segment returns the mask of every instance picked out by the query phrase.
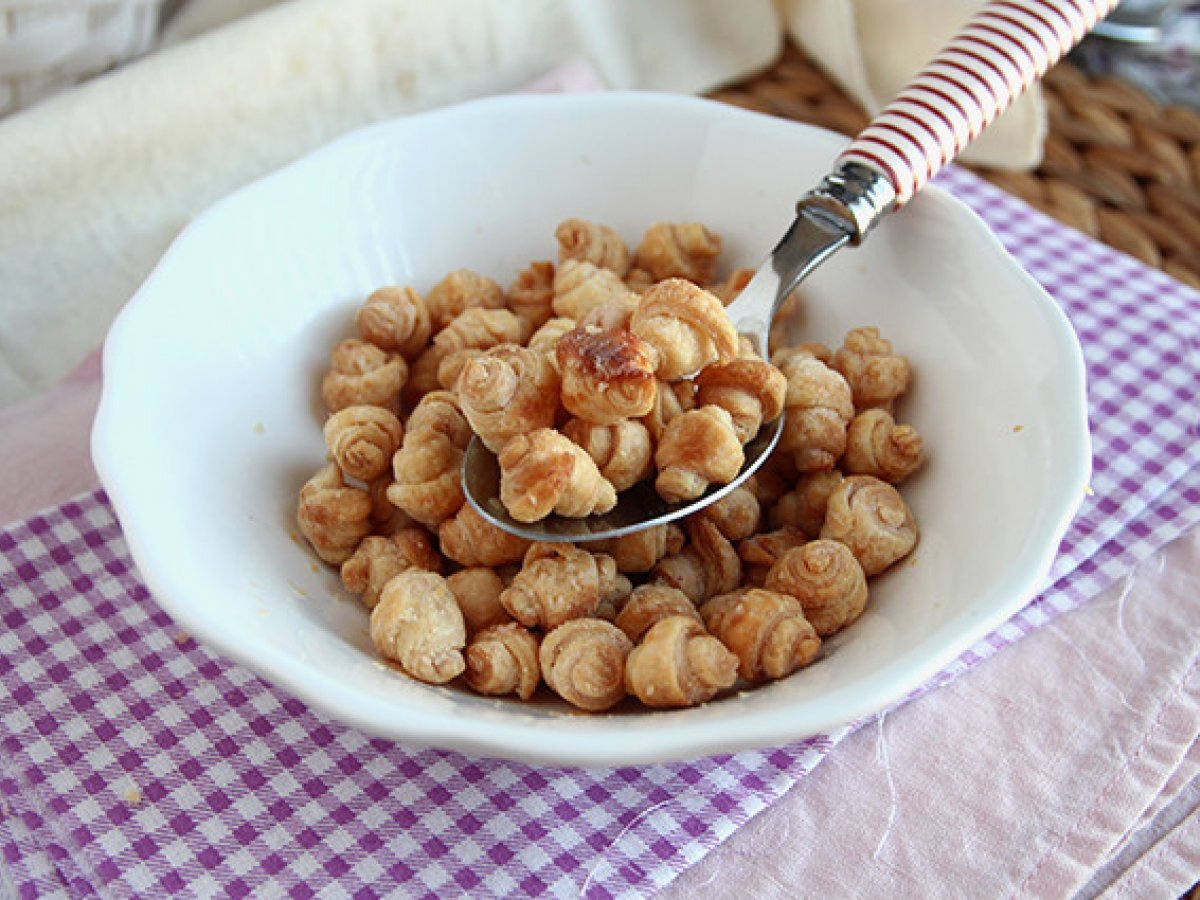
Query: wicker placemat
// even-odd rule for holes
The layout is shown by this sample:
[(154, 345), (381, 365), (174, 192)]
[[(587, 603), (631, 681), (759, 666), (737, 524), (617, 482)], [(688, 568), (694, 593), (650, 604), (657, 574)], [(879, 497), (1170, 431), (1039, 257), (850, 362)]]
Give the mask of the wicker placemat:
[[(975, 168), (976, 172), (1056, 218), (1195, 287), (1200, 288), (1200, 114), (1185, 107), (1160, 105), (1134, 86), (1114, 78), (1090, 76), (1066, 61), (1050, 72), (1044, 83), (1050, 125), (1042, 164), (1034, 172), (1013, 172)], [(867, 115), (799, 52), (790, 47), (769, 71), (711, 95), (717, 99), (751, 109), (817, 125), (851, 135), (867, 125)]]

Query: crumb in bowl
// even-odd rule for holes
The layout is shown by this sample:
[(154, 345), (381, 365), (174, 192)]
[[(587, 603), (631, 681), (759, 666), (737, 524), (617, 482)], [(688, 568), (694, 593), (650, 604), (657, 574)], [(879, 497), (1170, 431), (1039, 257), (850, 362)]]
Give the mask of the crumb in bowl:
[[(329, 461), (298, 491), (299, 534), (369, 612), (367, 630), (377, 651), (399, 676), (521, 702), (548, 690), (576, 709), (597, 714), (623, 705), (673, 710), (736, 696), (754, 686), (784, 678), (820, 659), (823, 640), (854, 624), (868, 606), (872, 580), (910, 554), (918, 539), (918, 526), (898, 487), (924, 464), (921, 435), (897, 415), (912, 378), (911, 362), (871, 325), (852, 329), (834, 349), (819, 342), (775, 347), (766, 359), (738, 335), (724, 310), (753, 274), (740, 268), (717, 281), (721, 236), (701, 223), (655, 223), (634, 248), (607, 225), (574, 217), (556, 228), (557, 260), (532, 261), (507, 287), (467, 268), (452, 272), (423, 294), (409, 285), (382, 286), (366, 297), (352, 319), (358, 334), (333, 346), (321, 390), (330, 416), (322, 423)], [(612, 508), (619, 493), (648, 480), (669, 501), (690, 499), (738, 475), (745, 445), (782, 412), (787, 415), (781, 441), (761, 471), (724, 498), (681, 521), (612, 540), (578, 544), (533, 542), (499, 530), (464, 501), (459, 474), (466, 445), (475, 434), (499, 457), (502, 502), (513, 518), (531, 523), (549, 515), (586, 516)]]

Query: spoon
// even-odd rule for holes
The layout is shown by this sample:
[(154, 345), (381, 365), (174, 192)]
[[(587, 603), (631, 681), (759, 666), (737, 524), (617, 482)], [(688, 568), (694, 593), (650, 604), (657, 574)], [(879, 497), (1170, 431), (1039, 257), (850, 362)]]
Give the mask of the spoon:
[[(990, 0), (843, 151), (822, 183), (799, 199), (795, 220), (726, 312), (739, 332), (747, 335), (765, 353), (770, 326), (781, 303), (811, 271), (844, 245), (858, 245), (885, 214), (902, 206), (1007, 107), (1116, 7), (1118, 0)], [(618, 495), (617, 505), (608, 513), (578, 519), (553, 515), (531, 524), (510, 517), (499, 500), (500, 473), (497, 458), (474, 436), (464, 456), (462, 479), (466, 498), (486, 520), (515, 535), (542, 541), (585, 541), (615, 538), (693, 514), (740, 486), (763, 464), (781, 437), (783, 415), (762, 426), (758, 435), (745, 446), (745, 463), (731, 483), (711, 487), (705, 494), (687, 503), (667, 504), (648, 480)]]

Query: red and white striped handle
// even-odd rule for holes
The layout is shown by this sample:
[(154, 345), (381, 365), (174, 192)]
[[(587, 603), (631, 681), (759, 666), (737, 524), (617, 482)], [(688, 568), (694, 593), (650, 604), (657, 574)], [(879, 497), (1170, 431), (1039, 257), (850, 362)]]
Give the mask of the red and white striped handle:
[(1076, 44), (1117, 5), (1118, 0), (992, 0), (976, 15), (852, 143), (837, 161), (860, 163), (883, 174), (895, 188), (895, 208), (904, 204), (992, 121)]

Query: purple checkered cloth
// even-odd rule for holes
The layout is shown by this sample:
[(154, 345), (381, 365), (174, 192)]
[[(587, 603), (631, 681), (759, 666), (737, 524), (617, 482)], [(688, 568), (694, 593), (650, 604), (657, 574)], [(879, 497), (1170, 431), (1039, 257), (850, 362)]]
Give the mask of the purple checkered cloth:
[[(366, 897), (543, 894), (595, 897), (642, 895), (664, 885), (800, 781), (851, 728), (784, 747), (668, 765), (589, 771), (536, 767), (436, 750), (413, 750), (342, 726), (194, 643), (155, 605), (136, 573), (106, 497), (98, 491), (0, 531), (0, 811), (0, 893), (124, 896), (281, 894)], [(1097, 453), (1092, 493), (1064, 542), (1044, 593), (917, 693), (946, 682), (1055, 616), (1083, 602), (1200, 519), (1197, 356), (1200, 294), (1049, 219), (963, 171), (949, 171), (940, 182), (978, 210), (1011, 251), (1066, 309), (1081, 337), (1090, 373), (1091, 420)]]

